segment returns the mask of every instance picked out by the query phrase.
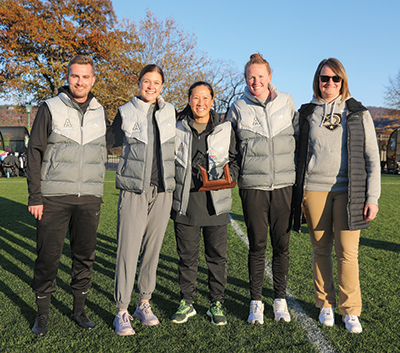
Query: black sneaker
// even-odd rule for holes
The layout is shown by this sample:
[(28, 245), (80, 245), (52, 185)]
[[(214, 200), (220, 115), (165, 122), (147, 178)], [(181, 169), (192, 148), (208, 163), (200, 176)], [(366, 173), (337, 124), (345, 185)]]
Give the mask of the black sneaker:
[(42, 336), (47, 332), (48, 328), (48, 316), (46, 315), (38, 315), (36, 318), (32, 331), (35, 335), (40, 336)]
[(222, 304), (218, 301), (212, 304), (211, 304), (210, 308), (207, 312), (207, 314), (210, 318), (212, 323), (216, 325), (226, 325), (227, 321), (225, 316), (223, 313), (222, 308)]
[(71, 314), (71, 319), (77, 323), (80, 327), (86, 330), (89, 330), (95, 327), (95, 326), (87, 316), (86, 312), (84, 311), (83, 311), (79, 313), (75, 313)]
[(180, 306), (178, 308), (177, 312), (173, 314), (171, 318), (172, 322), (180, 324), (181, 323), (185, 323), (188, 319), (190, 317), (196, 315), (196, 311), (193, 306), (192, 304), (186, 304), (185, 300), (182, 299), (180, 302)]

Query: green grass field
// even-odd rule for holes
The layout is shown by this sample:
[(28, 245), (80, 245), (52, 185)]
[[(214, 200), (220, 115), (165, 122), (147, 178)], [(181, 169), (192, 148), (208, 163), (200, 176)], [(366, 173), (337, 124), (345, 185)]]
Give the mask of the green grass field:
[[(229, 226), (228, 255), (228, 279), (225, 302), (228, 325), (220, 327), (212, 326), (205, 314), (208, 308), (207, 270), (203, 254), (200, 258), (195, 306), (198, 314), (182, 325), (172, 324), (169, 319), (179, 304), (179, 289), (177, 283), (177, 258), (172, 223), (168, 227), (161, 252), (158, 273), (157, 286), (151, 302), (154, 311), (161, 321), (160, 325), (153, 327), (143, 327), (137, 319), (132, 323), (137, 335), (125, 337), (116, 336), (113, 331), (112, 324), (116, 310), (113, 298), (114, 271), (116, 250), (116, 222), (118, 193), (113, 184), (115, 172), (108, 171), (106, 177), (104, 201), (100, 222), (92, 288), (87, 301), (89, 317), (97, 325), (95, 329), (87, 332), (79, 329), (69, 318), (72, 307), (72, 297), (69, 285), (71, 260), (68, 243), (64, 249), (57, 280), (58, 288), (52, 299), (49, 332), (43, 337), (35, 337), (31, 331), (36, 315), (35, 299), (30, 287), (35, 257), (35, 221), (27, 210), (27, 189), (25, 178), (0, 179), (0, 352), (231, 352), (317, 352), (308, 335), (296, 319), (287, 324), (273, 322), (272, 310), (273, 294), (271, 282), (267, 277), (264, 282), (265, 323), (261, 327), (246, 324), (250, 300), (248, 286), (246, 245)], [(363, 311), (360, 318), (364, 331), (361, 335), (347, 333), (336, 309), (336, 324), (333, 328), (323, 327), (317, 323), (319, 310), (315, 308), (312, 283), (311, 249), (306, 226), (301, 235), (292, 233), (290, 248), (290, 266), (289, 289), (306, 314), (310, 316), (335, 352), (400, 352), (400, 346), (400, 232), (398, 228), (400, 216), (400, 175), (383, 175), (379, 215), (368, 230), (362, 230), (360, 245), (360, 273), (363, 302)], [(239, 197), (234, 188), (234, 202), (231, 214), (233, 219), (245, 230)], [(132, 293), (132, 313), (138, 299), (137, 293)], [(266, 257), (271, 260), (271, 249), (269, 245)]]

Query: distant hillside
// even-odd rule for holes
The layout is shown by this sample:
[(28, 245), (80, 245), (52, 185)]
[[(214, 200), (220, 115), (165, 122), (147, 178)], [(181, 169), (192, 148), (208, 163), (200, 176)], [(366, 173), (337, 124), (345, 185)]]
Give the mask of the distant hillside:
[(377, 134), (388, 135), (395, 129), (400, 128), (400, 110), (383, 108), (381, 107), (367, 107), (369, 110), (373, 118), (375, 127)]
[[(25, 110), (24, 112), (18, 111), (17, 107), (5, 105), (0, 105), (0, 126), (26, 126), (27, 128), (28, 122), (28, 115)], [(31, 126), (32, 126), (37, 110), (37, 108), (33, 108), (30, 117), (30, 122)]]

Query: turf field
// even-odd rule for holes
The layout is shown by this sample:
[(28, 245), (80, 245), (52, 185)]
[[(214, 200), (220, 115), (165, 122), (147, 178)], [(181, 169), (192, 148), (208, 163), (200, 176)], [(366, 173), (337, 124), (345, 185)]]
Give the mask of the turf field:
[[(177, 258), (172, 223), (168, 227), (161, 252), (158, 273), (157, 286), (151, 301), (154, 313), (159, 317), (161, 324), (155, 327), (143, 327), (137, 319), (132, 323), (137, 335), (126, 337), (115, 336), (112, 325), (116, 310), (113, 298), (113, 289), (116, 248), (116, 221), (118, 193), (113, 184), (115, 172), (107, 171), (104, 201), (98, 233), (98, 241), (92, 288), (87, 301), (88, 314), (97, 327), (89, 332), (80, 330), (69, 318), (72, 307), (72, 297), (69, 285), (71, 260), (68, 243), (64, 249), (57, 280), (58, 288), (52, 299), (49, 330), (45, 337), (35, 337), (31, 332), (36, 313), (35, 300), (30, 287), (35, 257), (35, 221), (27, 210), (27, 189), (25, 178), (0, 178), (0, 352), (219, 352), (400, 352), (400, 239), (399, 223), (400, 215), (400, 175), (382, 175), (382, 195), (380, 201), (380, 212), (370, 228), (362, 231), (360, 245), (360, 274), (363, 303), (363, 311), (360, 318), (364, 331), (361, 335), (347, 333), (336, 309), (336, 326), (330, 328), (321, 326), (317, 321), (319, 310), (315, 308), (312, 283), (311, 249), (306, 226), (301, 234), (291, 233), (289, 288), (291, 296), (289, 303), (293, 319), (291, 323), (274, 323), (272, 310), (273, 292), (270, 279), (266, 276), (263, 289), (265, 308), (265, 323), (261, 327), (246, 324), (250, 300), (248, 286), (246, 245), (233, 228), (229, 226), (228, 253), (228, 281), (224, 306), (228, 321), (227, 326), (217, 327), (211, 324), (206, 316), (208, 305), (207, 270), (203, 255), (200, 256), (195, 307), (198, 313), (185, 324), (179, 325), (169, 322), (179, 303), (179, 288), (177, 284)], [(245, 233), (240, 201), (236, 189), (233, 190), (234, 202), (231, 214), (232, 218)], [(133, 292), (131, 313), (138, 300), (137, 294)], [(321, 337), (325, 340), (323, 346), (313, 343)], [(270, 245), (267, 251), (267, 258), (272, 258)], [(304, 312), (298, 316), (298, 307)]]

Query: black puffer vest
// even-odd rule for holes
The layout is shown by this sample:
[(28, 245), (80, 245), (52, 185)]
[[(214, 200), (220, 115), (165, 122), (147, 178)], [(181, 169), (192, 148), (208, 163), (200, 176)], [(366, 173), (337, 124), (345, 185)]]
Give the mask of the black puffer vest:
[[(366, 198), (367, 176), (364, 154), (364, 142), (365, 140), (363, 122), (363, 112), (368, 110), (361, 103), (351, 98), (346, 101), (346, 106), (349, 113), (347, 117), (347, 137), (348, 159), (348, 202), (347, 206), (348, 220), (348, 225), (350, 230), (357, 230), (369, 227), (370, 221), (365, 221), (363, 215)], [(296, 180), (294, 188), (293, 201), (292, 207), (294, 219), (294, 230), (300, 233), (302, 220), (302, 206), (303, 200), (308, 156), (309, 142), (309, 134), (310, 126), (307, 118), (312, 114), (315, 108), (315, 104), (310, 103), (302, 105), (299, 111), (299, 132), (297, 144), (297, 163)]]

